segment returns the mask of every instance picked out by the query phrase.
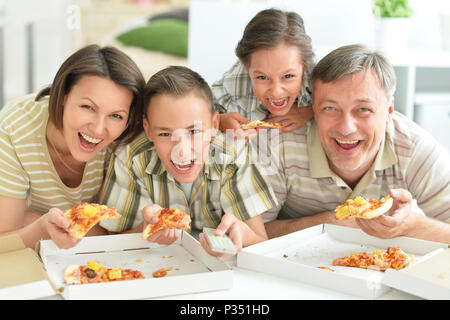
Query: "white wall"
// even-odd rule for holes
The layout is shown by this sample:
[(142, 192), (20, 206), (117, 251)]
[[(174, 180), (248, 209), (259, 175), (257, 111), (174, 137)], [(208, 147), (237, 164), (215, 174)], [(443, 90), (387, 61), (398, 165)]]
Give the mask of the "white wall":
[[(51, 83), (56, 72), (71, 50), (72, 38), (72, 31), (68, 26), (69, 14), (67, 10), (71, 3), (71, 0), (17, 0), (13, 1), (3, 1), (3, 17), (0, 17), (0, 24), (3, 28), (4, 38), (3, 48), (4, 54), (4, 69), (0, 70), (3, 74), (4, 80), (4, 103), (9, 100), (37, 90)], [(34, 66), (31, 71), (32, 79), (28, 79), (30, 72), (27, 65), (26, 27), (30, 22), (33, 26), (33, 61)], [(32, 87), (28, 88), (30, 83)]]
[[(311, 36), (316, 55), (320, 58), (331, 50), (342, 45), (354, 43), (361, 43), (373, 48), (374, 44), (374, 18), (372, 14), (372, 0), (273, 0), (249, 1), (203, 0), (191, 0), (190, 13), (189, 46), (188, 56), (189, 66), (202, 74), (209, 83), (218, 79), (231, 65), (236, 60), (234, 49), (243, 32), (245, 26), (252, 17), (260, 10), (273, 7), (298, 12), (304, 20), (307, 33)], [(409, 0), (414, 13), (410, 21), (408, 41), (409, 48), (420, 49), (440, 50), (442, 46), (439, 19), (441, 13), (450, 11), (450, 1), (442, 0)]]

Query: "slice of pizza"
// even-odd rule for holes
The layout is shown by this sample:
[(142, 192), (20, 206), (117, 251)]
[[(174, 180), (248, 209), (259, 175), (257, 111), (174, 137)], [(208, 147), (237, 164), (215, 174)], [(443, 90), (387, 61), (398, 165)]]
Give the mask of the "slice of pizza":
[(353, 253), (343, 257), (338, 258), (333, 260), (332, 264), (335, 266), (343, 266), (363, 268), (384, 271), (389, 268), (396, 269), (400, 269), (404, 268), (413, 262), (413, 257), (409, 255), (404, 252), (401, 248), (397, 247), (390, 247), (385, 250), (378, 249), (373, 251), (373, 253), (362, 252), (360, 253)]
[(137, 270), (118, 268), (108, 268), (101, 264), (95, 261), (90, 260), (87, 265), (80, 265), (74, 264), (67, 266), (64, 272), (64, 281), (68, 284), (77, 284), (98, 283), (116, 281), (131, 280), (140, 279), (144, 279), (143, 273)]
[(189, 215), (177, 209), (173, 209), (163, 208), (156, 215), (158, 218), (158, 222), (155, 224), (148, 224), (142, 234), (142, 239), (147, 239), (151, 235), (160, 230), (164, 228), (174, 228), (181, 229), (190, 228), (191, 219)]
[(242, 123), (241, 128), (245, 130), (259, 128), (267, 128), (278, 129), (283, 127), (281, 124), (277, 123), (268, 122), (260, 120), (255, 120), (243, 125)]
[(116, 219), (122, 216), (117, 212), (115, 208), (104, 205), (97, 204), (84, 202), (73, 207), (71, 209), (64, 213), (64, 217), (71, 221), (71, 224), (69, 228), (69, 234), (75, 238), (80, 239), (96, 224), (102, 220), (109, 219)]
[(389, 211), (392, 206), (393, 200), (390, 196), (386, 196), (380, 199), (381, 200), (371, 199), (369, 200), (358, 195), (355, 199), (346, 200), (346, 202), (336, 207), (335, 212), (335, 219), (342, 220), (356, 218), (368, 219), (372, 219), (381, 215)]

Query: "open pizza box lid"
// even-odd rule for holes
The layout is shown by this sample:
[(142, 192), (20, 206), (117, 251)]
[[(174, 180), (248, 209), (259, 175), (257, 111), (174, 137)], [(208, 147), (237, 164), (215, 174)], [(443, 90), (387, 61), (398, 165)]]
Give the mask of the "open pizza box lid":
[(15, 234), (0, 237), (0, 300), (11, 299), (11, 300), (28, 299), (35, 299), (55, 295), (55, 291), (50, 281), (36, 252), (30, 248), (26, 248), (20, 236)]
[[(164, 246), (152, 243), (142, 239), (140, 233), (112, 235), (108, 236), (95, 236), (83, 238), (76, 247), (66, 250), (60, 249), (50, 240), (44, 240), (40, 242), (40, 255), (49, 277), (64, 299), (134, 299), (160, 297), (171, 295), (229, 289), (233, 284), (233, 278), (232, 269), (221, 259), (211, 256), (203, 249), (198, 241), (188, 233), (183, 231), (177, 241), (170, 245)], [(118, 268), (138, 270), (144, 274), (145, 279), (76, 285), (65, 285), (63, 274), (66, 267), (71, 264), (86, 265), (91, 259), (111, 268)], [(152, 273), (162, 268), (169, 269), (166, 276), (159, 278), (153, 278)]]
[[(280, 237), (271, 239), (243, 249), (237, 256), (237, 266), (244, 268), (295, 280), (352, 295), (352, 296), (372, 299), (377, 298), (388, 292), (392, 287), (425, 298), (435, 298), (448, 299), (450, 295), (450, 289), (447, 284), (450, 274), (448, 255), (448, 244), (440, 243), (405, 237), (399, 237), (391, 239), (382, 239), (370, 236), (359, 229), (325, 224), (309, 228)], [(400, 247), (407, 253), (413, 256), (415, 261), (408, 267), (402, 270), (389, 270), (385, 272), (359, 268), (333, 266), (332, 261), (336, 258), (358, 252), (371, 252), (375, 249), (385, 249), (389, 247)], [(320, 267), (330, 267), (333, 271), (316, 268)], [(443, 252), (447, 252), (447, 257), (442, 257)], [(440, 267), (430, 267), (436, 263)]]

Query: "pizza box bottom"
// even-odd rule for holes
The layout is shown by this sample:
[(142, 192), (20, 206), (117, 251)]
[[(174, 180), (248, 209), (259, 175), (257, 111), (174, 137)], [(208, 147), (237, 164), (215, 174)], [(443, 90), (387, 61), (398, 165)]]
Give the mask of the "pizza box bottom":
[(0, 300), (14, 300), (33, 299), (51, 296), (55, 295), (55, 289), (50, 281), (36, 252), (30, 248), (26, 248), (20, 236), (16, 234), (9, 235), (0, 237)]
[[(207, 254), (201, 246), (199, 242), (184, 231), (174, 244), (166, 246), (154, 244), (142, 239), (140, 234), (127, 234), (104, 236), (86, 237), (74, 248), (67, 250), (57, 248), (52, 240), (43, 240), (40, 244), (40, 255), (50, 279), (64, 299), (134, 299), (158, 297), (189, 293), (228, 289), (232, 287), (233, 281), (231, 268), (223, 261)], [(139, 270), (144, 274), (145, 279), (76, 285), (68, 285), (64, 283), (63, 276), (65, 268), (71, 264), (85, 265), (91, 260), (99, 262), (109, 268), (122, 268)], [(153, 278), (152, 273), (163, 268), (168, 269), (166, 277)]]
[[(359, 297), (373, 299), (378, 297), (390, 290), (393, 282), (385, 283), (384, 279), (388, 275), (392, 279), (442, 251), (448, 248), (447, 244), (440, 243), (404, 237), (400, 237), (389, 239), (382, 239), (370, 236), (359, 229), (325, 224), (316, 226), (263, 242), (243, 249), (237, 256), (237, 263), (239, 267), (283, 277), (334, 290)], [(415, 262), (403, 270), (390, 270), (386, 272), (367, 269), (337, 266), (332, 266), (332, 261), (336, 258), (363, 251), (370, 252), (376, 249), (384, 249), (397, 246), (402, 248), (405, 252), (413, 256)], [(316, 268), (320, 267), (330, 267), (333, 271)], [(420, 286), (419, 282), (412, 282), (411, 286)]]

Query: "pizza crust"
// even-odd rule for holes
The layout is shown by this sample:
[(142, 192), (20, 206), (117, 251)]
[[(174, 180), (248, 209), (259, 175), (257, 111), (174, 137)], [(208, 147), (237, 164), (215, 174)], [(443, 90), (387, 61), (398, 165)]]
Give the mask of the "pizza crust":
[(245, 130), (259, 128), (264, 128), (279, 129), (283, 127), (281, 124), (277, 123), (268, 122), (260, 120), (255, 120), (246, 124), (242, 124), (241, 127), (241, 128)]
[(71, 221), (71, 224), (68, 230), (69, 234), (73, 237), (77, 239), (82, 239), (91, 228), (96, 224), (102, 220), (109, 219), (114, 219), (122, 217), (116, 210), (116, 208), (110, 207), (104, 205), (93, 203), (89, 203), (85, 202), (77, 205), (72, 208), (63, 214), (65, 218)]

